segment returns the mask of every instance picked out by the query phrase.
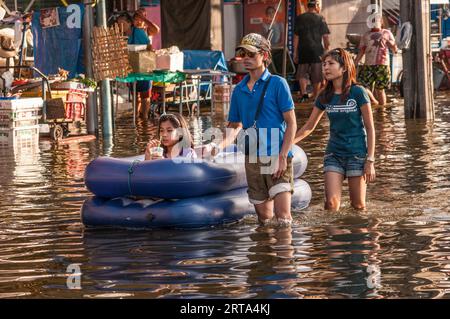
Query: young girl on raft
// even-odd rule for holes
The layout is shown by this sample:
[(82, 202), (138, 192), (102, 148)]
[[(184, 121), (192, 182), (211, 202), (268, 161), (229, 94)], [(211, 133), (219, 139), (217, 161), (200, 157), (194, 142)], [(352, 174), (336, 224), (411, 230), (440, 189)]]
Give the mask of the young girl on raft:
[(188, 128), (188, 125), (186, 121), (181, 115), (175, 114), (163, 114), (159, 120), (157, 138), (152, 140), (147, 144), (145, 152), (145, 160), (150, 160), (167, 158), (170, 159), (178, 157), (192, 158), (196, 158), (197, 156), (193, 147), (193, 140)]
[(322, 70), (327, 82), (325, 89), (319, 94), (312, 112), (307, 122), (295, 135), (294, 143), (298, 143), (312, 133), (325, 112), (326, 112), (330, 121), (330, 135), (324, 158), (325, 190), (325, 209), (332, 211), (339, 211), (341, 200), (342, 185), (345, 178), (348, 178), (351, 206), (356, 209), (364, 209), (366, 205), (366, 184), (375, 180), (374, 156), (375, 148), (375, 133), (369, 96), (363, 87), (356, 85), (356, 72), (354, 63), (349, 53), (343, 49), (339, 48), (326, 53), (322, 58)]

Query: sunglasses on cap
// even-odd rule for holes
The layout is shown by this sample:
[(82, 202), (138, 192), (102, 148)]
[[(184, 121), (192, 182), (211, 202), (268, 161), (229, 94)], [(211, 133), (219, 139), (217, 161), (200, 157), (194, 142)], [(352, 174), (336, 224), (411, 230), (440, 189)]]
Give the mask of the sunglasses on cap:
[(250, 57), (248, 58), (253, 58), (260, 52), (251, 52), (244, 49), (240, 49), (236, 51), (236, 56), (239, 57), (244, 58), (246, 56)]

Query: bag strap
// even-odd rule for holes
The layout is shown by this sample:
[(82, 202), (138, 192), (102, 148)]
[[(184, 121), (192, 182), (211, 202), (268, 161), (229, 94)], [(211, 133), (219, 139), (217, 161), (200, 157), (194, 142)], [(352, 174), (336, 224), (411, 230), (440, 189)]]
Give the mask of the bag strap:
[(255, 116), (253, 127), (256, 128), (256, 123), (259, 117), (262, 107), (263, 107), (265, 94), (267, 90), (269, 84), (272, 77), (273, 76), (269, 75), (264, 86), (259, 102), (257, 110)]

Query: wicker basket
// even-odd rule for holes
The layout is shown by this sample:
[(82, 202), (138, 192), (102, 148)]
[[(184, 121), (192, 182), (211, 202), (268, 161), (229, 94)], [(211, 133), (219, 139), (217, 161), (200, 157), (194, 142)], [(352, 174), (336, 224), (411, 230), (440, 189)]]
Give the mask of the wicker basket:
[(63, 99), (61, 98), (56, 98), (54, 99), (50, 99), (46, 101), (46, 118), (51, 120), (52, 119), (64, 119), (65, 117), (65, 104)]

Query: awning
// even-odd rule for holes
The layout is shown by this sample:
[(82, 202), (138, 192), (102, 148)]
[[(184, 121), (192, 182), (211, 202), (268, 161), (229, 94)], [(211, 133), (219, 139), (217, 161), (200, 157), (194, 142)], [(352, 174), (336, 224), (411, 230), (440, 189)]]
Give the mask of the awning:
[(151, 81), (165, 83), (179, 83), (186, 80), (186, 75), (182, 72), (177, 71), (177, 72), (157, 70), (153, 71), (155, 72), (149, 73), (130, 73), (127, 77), (123, 78), (119, 77), (115, 79), (119, 82), (128, 83), (132, 83), (138, 81)]

